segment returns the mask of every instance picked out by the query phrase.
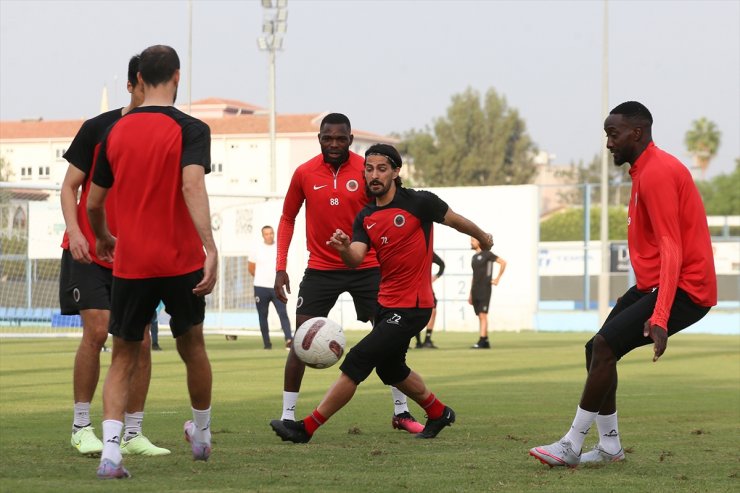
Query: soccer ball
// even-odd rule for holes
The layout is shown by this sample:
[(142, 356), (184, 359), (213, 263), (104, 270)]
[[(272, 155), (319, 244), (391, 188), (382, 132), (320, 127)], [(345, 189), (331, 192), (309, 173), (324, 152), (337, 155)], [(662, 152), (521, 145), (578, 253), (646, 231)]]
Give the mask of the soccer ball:
[(343, 355), (346, 342), (345, 336), (340, 325), (326, 317), (315, 317), (304, 322), (296, 331), (293, 340), (293, 347), (297, 355), (307, 366), (318, 369), (329, 368), (339, 361)]

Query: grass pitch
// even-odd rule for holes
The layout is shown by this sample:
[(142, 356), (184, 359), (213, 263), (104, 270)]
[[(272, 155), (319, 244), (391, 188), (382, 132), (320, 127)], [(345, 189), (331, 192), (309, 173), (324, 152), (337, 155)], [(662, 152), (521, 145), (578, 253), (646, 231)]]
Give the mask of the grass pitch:
[[(227, 342), (221, 335), (206, 337), (214, 375), (213, 416), (213, 453), (208, 463), (194, 463), (182, 435), (182, 423), (191, 417), (183, 366), (174, 350), (174, 341), (161, 335), (162, 352), (153, 353), (153, 373), (143, 430), (154, 443), (172, 449), (171, 456), (148, 458), (135, 456), (124, 459), (134, 478), (121, 481), (100, 481), (94, 477), (98, 459), (80, 456), (69, 444), (72, 415), (72, 366), (78, 339), (0, 340), (0, 492), (176, 491), (181, 492), (491, 492), (552, 491), (707, 492), (740, 491), (740, 336), (679, 335), (670, 339), (666, 355), (657, 363), (652, 363), (650, 347), (634, 351), (619, 364), (620, 381), (618, 400), (621, 440), (628, 453), (626, 462), (605, 466), (550, 469), (526, 454), (531, 447), (556, 441), (568, 429), (579, 399), (585, 375), (583, 347), (589, 333), (494, 333), (492, 351), (468, 349), (475, 334), (436, 333), (437, 350), (409, 350), (409, 365), (422, 374), (433, 391), (457, 412), (457, 422), (433, 440), (420, 440), (390, 427), (392, 408), (390, 393), (374, 375), (361, 385), (353, 401), (317, 432), (311, 443), (300, 446), (279, 441), (267, 424), (280, 415), (285, 350), (263, 350), (260, 338), (249, 337)], [(301, 417), (311, 411), (337, 376), (337, 368), (307, 371), (297, 413)], [(102, 383), (111, 353), (102, 353), (101, 381), (93, 403), (93, 423), (100, 436)], [(363, 333), (349, 332), (348, 346), (357, 341)], [(590, 448), (596, 441), (595, 425), (585, 447)], [(423, 421), (423, 412), (412, 402), (412, 413)]]

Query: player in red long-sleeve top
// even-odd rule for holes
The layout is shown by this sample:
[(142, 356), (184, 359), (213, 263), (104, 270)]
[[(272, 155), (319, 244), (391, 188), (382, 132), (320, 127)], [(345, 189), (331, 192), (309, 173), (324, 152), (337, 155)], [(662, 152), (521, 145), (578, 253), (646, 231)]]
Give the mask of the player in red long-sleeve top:
[[(285, 200), (278, 228), (276, 274), (274, 289), (278, 298), (285, 303), (290, 292), (290, 281), (286, 270), (288, 249), (293, 236), (296, 216), (305, 201), (306, 207), (306, 234), (309, 259), (299, 290), (296, 311), (296, 328), (313, 317), (326, 317), (341, 293), (348, 292), (352, 296), (358, 320), (370, 322), (375, 312), (380, 274), (375, 254), (368, 255), (354, 270), (347, 267), (336, 250), (326, 245), (326, 239), (338, 229), (351, 230), (355, 216), (368, 202), (363, 176), (364, 158), (348, 150), (353, 142), (350, 120), (344, 114), (330, 113), (322, 120), (318, 137), (321, 153), (298, 167), (293, 174)], [(296, 404), (306, 365), (298, 358), (289, 340), (290, 351), (285, 364), (282, 420), (294, 421)], [(392, 427), (417, 434), (424, 427), (409, 414), (406, 395), (392, 387), (394, 406)]]
[[(627, 223), (629, 252), (637, 283), (619, 299), (601, 329), (586, 345), (587, 380), (571, 429), (559, 442), (529, 450), (530, 454), (549, 466), (565, 465), (573, 468), (580, 463), (621, 461), (625, 458), (618, 431), (616, 406), (617, 362), (635, 348), (654, 343), (654, 362), (666, 351), (667, 338), (703, 318), (717, 301), (717, 287), (712, 248), (703, 203), (689, 171), (679, 160), (655, 146), (651, 137), (652, 116), (645, 105), (632, 101), (617, 105), (604, 122), (608, 149), (612, 152), (616, 166), (631, 163), (630, 174), (633, 182)], [(581, 456), (584, 439), (595, 420), (600, 440), (593, 450)]]

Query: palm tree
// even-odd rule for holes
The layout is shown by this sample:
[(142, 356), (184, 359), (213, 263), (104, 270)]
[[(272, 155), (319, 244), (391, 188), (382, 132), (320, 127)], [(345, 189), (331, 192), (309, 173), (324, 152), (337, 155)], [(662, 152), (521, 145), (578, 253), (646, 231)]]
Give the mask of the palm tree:
[(709, 120), (705, 117), (702, 117), (697, 120), (693, 120), (691, 128), (685, 133), (685, 144), (688, 150), (693, 156), (695, 166), (701, 170), (701, 178), (704, 179), (706, 170), (712, 158), (715, 156), (720, 145), (721, 133), (718, 129), (715, 123)]

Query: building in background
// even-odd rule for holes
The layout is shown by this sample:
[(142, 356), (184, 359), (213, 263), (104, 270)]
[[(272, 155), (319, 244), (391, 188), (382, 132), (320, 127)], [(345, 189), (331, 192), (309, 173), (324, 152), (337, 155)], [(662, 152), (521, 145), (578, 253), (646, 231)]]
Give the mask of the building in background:
[[(262, 194), (270, 190), (271, 182), (269, 124), (269, 113), (266, 109), (243, 102), (217, 98), (210, 98), (192, 102), (190, 114), (206, 122), (211, 129), (211, 145), (212, 173), (207, 177), (210, 194), (228, 194), (236, 190), (242, 193)], [(0, 121), (0, 155), (10, 167), (10, 181), (56, 186), (62, 183), (68, 164), (63, 156), (84, 120), (47, 120)], [(293, 170), (319, 152), (317, 137), (320, 121), (329, 112), (304, 114), (278, 114), (276, 118), (276, 193), (282, 193), (287, 189)], [(361, 155), (371, 145), (378, 142), (396, 144), (396, 139), (362, 130), (361, 123), (353, 121), (354, 142), (351, 149)], [(185, 111), (187, 106), (179, 106)]]

